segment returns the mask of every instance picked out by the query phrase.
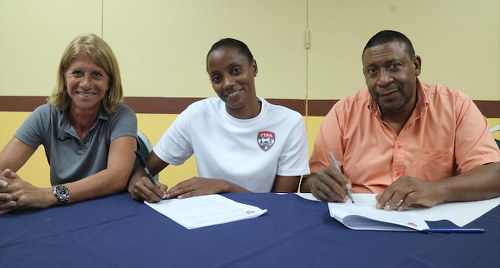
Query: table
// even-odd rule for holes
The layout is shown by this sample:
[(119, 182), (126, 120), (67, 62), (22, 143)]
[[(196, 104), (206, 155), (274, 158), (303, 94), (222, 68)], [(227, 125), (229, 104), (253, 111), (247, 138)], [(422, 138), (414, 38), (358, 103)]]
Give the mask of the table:
[[(236, 201), (268, 209), (267, 213), (258, 218), (190, 230), (186, 229), (142, 203), (132, 200), (128, 192), (111, 196), (37, 211), (19, 212), (0, 216), (0, 267), (223, 267), (497, 267), (500, 263), (500, 206), (494, 209), (466, 226), (470, 228), (485, 228), (485, 234), (451, 234), (407, 232), (356, 231), (348, 229), (330, 217), (326, 203), (307, 200), (293, 194), (230, 193), (225, 196)], [(428, 222), (431, 228), (450, 227), (450, 221)]]

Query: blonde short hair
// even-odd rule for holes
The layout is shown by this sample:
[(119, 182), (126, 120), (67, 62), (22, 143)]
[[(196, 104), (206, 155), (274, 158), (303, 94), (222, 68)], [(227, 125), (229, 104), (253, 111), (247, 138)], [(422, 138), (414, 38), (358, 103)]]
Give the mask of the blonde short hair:
[(111, 114), (115, 111), (115, 105), (123, 100), (123, 91), (118, 63), (111, 49), (104, 40), (94, 34), (89, 34), (76, 37), (67, 47), (63, 55), (59, 65), (57, 77), (57, 84), (52, 94), (48, 99), (49, 104), (56, 106), (61, 110), (65, 110), (69, 108), (71, 103), (65, 84), (65, 73), (71, 64), (80, 54), (85, 53), (94, 61), (96, 65), (103, 69), (110, 78), (109, 83), (109, 89), (101, 102), (106, 111)]

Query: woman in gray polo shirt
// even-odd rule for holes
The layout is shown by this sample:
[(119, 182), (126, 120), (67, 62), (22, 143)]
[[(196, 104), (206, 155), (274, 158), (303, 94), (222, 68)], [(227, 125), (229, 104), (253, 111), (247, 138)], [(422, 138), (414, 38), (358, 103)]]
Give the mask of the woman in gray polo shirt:
[[(59, 204), (70, 203), (115, 193), (124, 189), (132, 172), (135, 156), (137, 128), (137, 119), (134, 112), (122, 102), (123, 92), (118, 64), (110, 47), (98, 36), (91, 34), (75, 38), (67, 47), (60, 62), (58, 73), (58, 83), (47, 104), (41, 105), (25, 120), (14, 136), (0, 153), (0, 189), (0, 215), (14, 210), (26, 208), (44, 208)], [(39, 145), (43, 145), (50, 167), (50, 181), (53, 186), (49, 188), (41, 188), (35, 187), (15, 174), (35, 152)]]

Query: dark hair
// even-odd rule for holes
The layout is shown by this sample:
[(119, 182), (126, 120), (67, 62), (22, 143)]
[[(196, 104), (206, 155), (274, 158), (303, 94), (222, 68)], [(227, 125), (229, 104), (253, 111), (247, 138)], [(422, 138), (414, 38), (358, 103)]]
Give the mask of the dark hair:
[(247, 57), (250, 63), (253, 62), (254, 58), (247, 45), (241, 41), (231, 38), (225, 38), (220, 40), (213, 44), (207, 55), (206, 59), (208, 65), (208, 58), (211, 53), (217, 49), (221, 47), (229, 47), (237, 49), (239, 52)]
[(368, 42), (365, 47), (363, 51), (362, 55), (364, 55), (364, 52), (369, 48), (383, 44), (393, 42), (400, 42), (404, 44), (409, 55), (412, 60), (415, 56), (415, 54), (413, 46), (410, 40), (403, 34), (399, 32), (390, 30), (383, 30), (374, 35)]

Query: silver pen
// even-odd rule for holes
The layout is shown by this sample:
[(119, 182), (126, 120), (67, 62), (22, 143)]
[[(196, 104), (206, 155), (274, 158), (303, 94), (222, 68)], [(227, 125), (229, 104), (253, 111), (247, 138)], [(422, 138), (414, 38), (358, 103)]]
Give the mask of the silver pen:
[[(329, 154), (333, 163), (336, 168), (340, 171), (340, 169), (336, 160), (332, 152), (330, 150)], [(354, 201), (349, 189), (346, 189), (348, 196), (351, 200), (352, 203), (354, 203)]]

